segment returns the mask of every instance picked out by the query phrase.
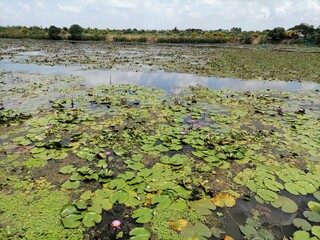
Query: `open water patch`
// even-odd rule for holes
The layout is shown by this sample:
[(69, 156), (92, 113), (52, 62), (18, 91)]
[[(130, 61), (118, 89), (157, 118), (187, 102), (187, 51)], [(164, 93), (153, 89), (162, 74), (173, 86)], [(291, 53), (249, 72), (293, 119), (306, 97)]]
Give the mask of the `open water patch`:
[(128, 71), (108, 69), (102, 70), (84, 70), (79, 66), (66, 66), (56, 65), (52, 66), (32, 64), (17, 63), (13, 63), (7, 60), (2, 60), (0, 63), (0, 70), (49, 75), (76, 75), (86, 79), (85, 84), (88, 86), (95, 86), (105, 84), (133, 84), (150, 87), (154, 87), (168, 91), (170, 93), (180, 94), (186, 86), (201, 86), (208, 87), (212, 89), (226, 89), (240, 91), (252, 91), (267, 90), (288, 91), (313, 90), (320, 90), (320, 84), (309, 82), (287, 81), (281, 81), (277, 80), (273, 81), (257, 80), (244, 80), (232, 78), (228, 78), (208, 77), (190, 74), (160, 71), (150, 72)]

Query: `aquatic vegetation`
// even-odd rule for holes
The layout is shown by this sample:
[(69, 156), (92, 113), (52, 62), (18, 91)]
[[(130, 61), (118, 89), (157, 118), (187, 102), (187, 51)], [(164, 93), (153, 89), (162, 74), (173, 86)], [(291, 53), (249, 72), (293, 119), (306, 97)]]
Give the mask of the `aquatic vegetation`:
[[(1, 127), (1, 132), (11, 135), (1, 139), (1, 179), (30, 179), (35, 181), (44, 175), (54, 188), (52, 197), (58, 203), (48, 212), (58, 220), (53, 228), (87, 237), (99, 235), (95, 230), (101, 225), (105, 226), (111, 237), (138, 239), (177, 239), (196, 238), (201, 239), (240, 236), (250, 238), (276, 239), (282, 237), (319, 236), (319, 229), (314, 225), (319, 221), (319, 164), (320, 124), (318, 119), (320, 111), (319, 92), (307, 91), (300, 93), (284, 93), (272, 91), (244, 92), (210, 90), (204, 87), (186, 87), (183, 94), (171, 95), (158, 89), (129, 85), (113, 85), (109, 84), (84, 89), (72, 101), (66, 96), (55, 99), (48, 107), (8, 129)], [(245, 221), (238, 220), (231, 210), (240, 207), (245, 198), (253, 206), (242, 211)], [(11, 200), (15, 193), (5, 180), (1, 187), (1, 196), (10, 193), (3, 203)], [(19, 193), (19, 199), (25, 194), (37, 197), (41, 190), (25, 186)], [(278, 233), (269, 226), (295, 226), (293, 231)], [(275, 222), (271, 215), (276, 211), (291, 218)], [(226, 231), (225, 221), (231, 221), (237, 226), (237, 231)], [(5, 221), (16, 210), (3, 208)], [(297, 199), (302, 196), (310, 198), (303, 208)], [(5, 222), (4, 226), (20, 228), (18, 220), (9, 223)], [(36, 215), (30, 218), (30, 230), (38, 220)], [(57, 234), (44, 230), (48, 239)], [(21, 229), (14, 234), (25, 234)], [(89, 236), (81, 233), (84, 228)]]

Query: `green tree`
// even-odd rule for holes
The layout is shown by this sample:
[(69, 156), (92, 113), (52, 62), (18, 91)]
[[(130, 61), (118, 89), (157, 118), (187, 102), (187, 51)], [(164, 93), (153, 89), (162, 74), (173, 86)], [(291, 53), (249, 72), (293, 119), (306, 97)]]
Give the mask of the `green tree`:
[(70, 39), (73, 40), (82, 40), (83, 36), (82, 37), (84, 30), (80, 25), (76, 24), (72, 25), (69, 29)]
[(316, 29), (315, 29), (313, 25), (309, 25), (304, 23), (300, 23), (302, 24), (296, 25), (288, 30), (294, 30), (300, 32), (304, 35), (304, 39), (305, 38), (311, 37), (314, 33)]
[(49, 39), (55, 40), (59, 40), (61, 39), (60, 35), (61, 31), (61, 29), (56, 27), (52, 25), (49, 27), (48, 36), (49, 34)]
[(279, 41), (283, 39), (285, 39), (286, 35), (285, 33), (285, 29), (282, 27), (277, 27), (275, 28), (268, 33), (268, 37), (273, 41)]

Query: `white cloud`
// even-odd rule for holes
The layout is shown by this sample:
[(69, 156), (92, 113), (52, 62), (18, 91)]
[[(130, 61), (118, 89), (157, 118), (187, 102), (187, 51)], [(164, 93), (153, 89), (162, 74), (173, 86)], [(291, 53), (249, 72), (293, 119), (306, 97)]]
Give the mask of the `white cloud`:
[(22, 9), (26, 11), (30, 11), (31, 9), (31, 7), (27, 4), (20, 2), (19, 1), (19, 5), (23, 8)]
[[(110, 7), (119, 8), (135, 8), (137, 6), (136, 1), (122, 0), (107, 0), (109, 1), (105, 1), (105, 4)], [(143, 2), (142, 3), (143, 5)]]
[(293, 6), (291, 1), (289, 1), (285, 2), (283, 5), (276, 7), (275, 8), (275, 13), (281, 16), (290, 14), (293, 10)]
[[(70, 0), (66, 1), (24, 0), (0, 0), (0, 19), (1, 25), (33, 25), (36, 23), (44, 25), (46, 23), (64, 26), (74, 22), (91, 27), (106, 28), (128, 28), (147, 29), (151, 28), (158, 29), (171, 29), (176, 26), (180, 29), (193, 28), (201, 28), (206, 30), (215, 29), (229, 29), (232, 27), (240, 27), (244, 30), (258, 30), (271, 29), (275, 27), (282, 26), (288, 28), (303, 22), (317, 26), (320, 24), (320, 0), (269, 0), (265, 1), (259, 0), (133, 0)], [(71, 13), (81, 13), (81, 20), (77, 14), (69, 14), (59, 18), (55, 18), (57, 11)], [(52, 16), (47, 17), (51, 12)]]
[(63, 5), (59, 3), (58, 2), (58, 7), (60, 11), (70, 13), (80, 13), (82, 11), (81, 7), (67, 5)]
[(45, 10), (46, 8), (43, 2), (44, 1), (39, 0), (35, 0), (35, 3), (36, 7), (42, 10)]
[(256, 15), (254, 17), (257, 19), (268, 19), (270, 15), (270, 9), (267, 7), (261, 7), (258, 11)]
[(81, 0), (82, 3), (90, 5), (91, 4), (95, 4), (96, 2), (96, 0)]

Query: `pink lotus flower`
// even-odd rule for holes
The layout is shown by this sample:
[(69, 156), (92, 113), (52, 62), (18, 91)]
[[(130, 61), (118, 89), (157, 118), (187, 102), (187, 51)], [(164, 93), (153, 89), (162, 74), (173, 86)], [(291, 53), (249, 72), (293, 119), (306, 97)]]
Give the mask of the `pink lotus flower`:
[(105, 152), (105, 154), (107, 157), (111, 155), (111, 152), (107, 152), (109, 151)]
[(186, 135), (188, 133), (184, 131), (183, 131), (179, 133), (182, 135)]
[(120, 229), (121, 221), (117, 220), (113, 220), (111, 224), (111, 228), (112, 227), (115, 229)]

